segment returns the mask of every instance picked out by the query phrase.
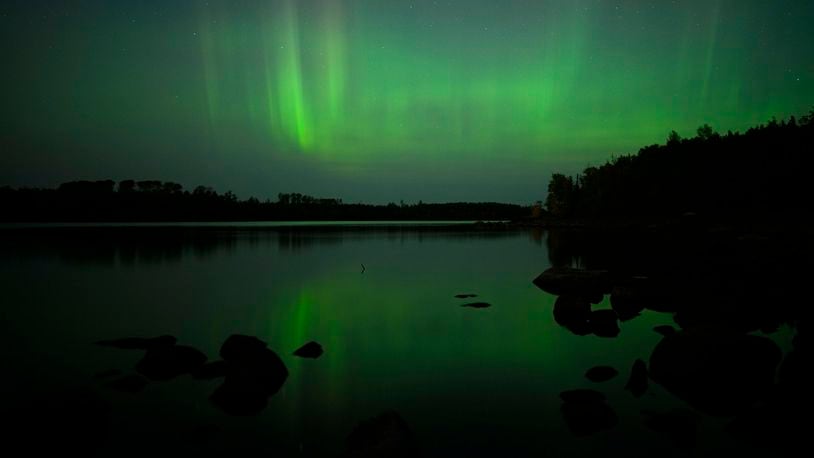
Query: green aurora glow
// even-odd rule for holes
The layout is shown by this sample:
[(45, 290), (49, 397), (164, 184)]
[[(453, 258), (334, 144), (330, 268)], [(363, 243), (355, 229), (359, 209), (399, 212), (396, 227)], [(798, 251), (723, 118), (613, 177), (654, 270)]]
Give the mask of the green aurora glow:
[(504, 1), (246, 0), (237, 2), (13, 2), (0, 8), (1, 48), (8, 70), (0, 76), (4, 93), (0, 184), (48, 184), (62, 179), (152, 177), (213, 185), (262, 196), (293, 190), (377, 201), (410, 198), (430, 200), (473, 199), (529, 201), (540, 197), (548, 174), (555, 170), (571, 171), (664, 139), (671, 128), (689, 136), (704, 121), (721, 130), (741, 130), (770, 118), (805, 113), (814, 103), (814, 2), (804, 1), (624, 1), (596, 0)]

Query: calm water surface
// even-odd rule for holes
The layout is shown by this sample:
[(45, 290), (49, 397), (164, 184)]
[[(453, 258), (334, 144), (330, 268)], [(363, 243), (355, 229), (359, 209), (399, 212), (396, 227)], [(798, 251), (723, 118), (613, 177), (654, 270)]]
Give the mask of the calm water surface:
[[(619, 337), (576, 336), (555, 323), (552, 314), (554, 297), (536, 288), (531, 281), (550, 265), (543, 234), (530, 232), (414, 231), (228, 231), (141, 241), (130, 236), (80, 239), (41, 237), (18, 242), (14, 233), (5, 234), (0, 259), (0, 286), (3, 292), (2, 358), (10, 370), (1, 382), (5, 397), (24, 399), (77, 387), (94, 391), (112, 406), (109, 439), (101, 444), (101, 455), (151, 453), (159, 442), (171, 442), (170, 451), (189, 454), (248, 450), (279, 456), (333, 456), (342, 452), (345, 438), (357, 422), (393, 408), (408, 422), (425, 456), (578, 456), (713, 455), (744, 450), (723, 431), (724, 420), (703, 417), (696, 450), (689, 452), (676, 451), (669, 438), (643, 427), (640, 410), (681, 408), (684, 404), (651, 382), (649, 392), (637, 400), (623, 388), (635, 358), (647, 359), (661, 337), (652, 327), (672, 323), (672, 315), (648, 311), (622, 324)], [(216, 359), (222, 341), (234, 333), (257, 335), (279, 354), (289, 369), (289, 379), (258, 417), (230, 417), (209, 404), (208, 397), (219, 381), (197, 381), (188, 376), (150, 384), (142, 393), (130, 394), (108, 390), (92, 375), (112, 368), (128, 375), (143, 353), (91, 345), (99, 339), (170, 334)], [(559, 392), (578, 387), (603, 391), (619, 417), (618, 427), (589, 437), (574, 437), (561, 418)], [(594, 365), (613, 365), (621, 374), (601, 385), (586, 380), (584, 372)], [(310, 339), (322, 343), (326, 353), (316, 361), (297, 358), (290, 353)], [(493, 307), (482, 309), (460, 307), (467, 301), (452, 297), (459, 293), (475, 293)], [(772, 336), (785, 348), (787, 332)], [(598, 308), (610, 308), (607, 299)]]

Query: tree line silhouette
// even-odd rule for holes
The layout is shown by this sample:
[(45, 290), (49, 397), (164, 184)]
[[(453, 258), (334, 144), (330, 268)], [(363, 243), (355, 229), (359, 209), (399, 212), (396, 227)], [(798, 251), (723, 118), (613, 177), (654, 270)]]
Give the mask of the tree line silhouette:
[(280, 193), (276, 201), (261, 201), (253, 196), (241, 201), (231, 190), (220, 194), (211, 187), (199, 186), (189, 191), (176, 182), (122, 180), (117, 183), (112, 180), (96, 181), (75, 181), (62, 184), (56, 189), (0, 187), (0, 222), (141, 222), (206, 221), (385, 220), (511, 220), (528, 216), (529, 208), (518, 205), (486, 202), (476, 203), (430, 203), (373, 205), (360, 203), (347, 203), (335, 198), (320, 198), (298, 193)]
[(549, 181), (546, 207), (552, 216), (567, 217), (663, 216), (690, 213), (723, 216), (773, 214), (787, 212), (809, 212), (811, 207), (808, 199), (814, 151), (814, 109), (798, 121), (794, 116), (786, 120), (775, 120), (750, 128), (744, 133), (730, 131), (722, 135), (706, 124), (698, 128), (694, 138), (682, 138), (675, 130), (669, 133), (666, 144), (646, 146), (633, 155), (618, 156), (598, 167), (589, 167), (575, 176), (554, 173)]

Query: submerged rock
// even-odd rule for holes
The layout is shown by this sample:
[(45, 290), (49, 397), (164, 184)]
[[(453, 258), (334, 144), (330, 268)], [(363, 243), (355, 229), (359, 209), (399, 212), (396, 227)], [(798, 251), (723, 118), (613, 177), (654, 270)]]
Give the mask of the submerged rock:
[(401, 458), (418, 456), (418, 448), (414, 437), (406, 421), (396, 411), (386, 411), (375, 417), (360, 422), (349, 435), (346, 440), (346, 457), (390, 457)]
[(463, 294), (457, 294), (453, 297), (462, 299), (467, 298), (472, 298), (477, 297), (477, 294), (467, 293)]
[(231, 335), (221, 347), (220, 354), (227, 364), (226, 376), (223, 382), (210, 397), (211, 402), (226, 413), (234, 415), (256, 415), (266, 407), (269, 397), (277, 393), (288, 377), (288, 372), (284, 363), (275, 352), (267, 348), (266, 343), (255, 337), (240, 335)]
[(648, 385), (648, 377), (646, 364), (643, 360), (637, 359), (633, 364), (629, 378), (624, 388), (629, 391), (637, 398), (642, 396), (647, 391)]
[(648, 296), (635, 288), (629, 287), (617, 287), (612, 290), (610, 297), (611, 307), (617, 314), (621, 321), (626, 321), (636, 317), (643, 311), (648, 300)]
[(316, 358), (320, 357), (323, 353), (323, 347), (318, 343), (314, 341), (310, 341), (299, 348), (293, 352), (293, 355), (304, 358)]
[(207, 358), (203, 353), (196, 349), (188, 346), (178, 345), (170, 346), (158, 346), (148, 349), (145, 355), (136, 365), (136, 371), (154, 381), (165, 381), (181, 375), (194, 372), (206, 362)]
[(669, 391), (700, 411), (713, 415), (732, 415), (742, 412), (759, 400), (765, 398), (773, 386), (776, 368), (782, 356), (780, 349), (775, 343), (764, 337), (738, 334), (730, 331), (704, 327), (687, 330), (663, 338), (652, 352), (649, 365), (650, 377)]
[(608, 293), (611, 291), (611, 277), (607, 271), (574, 269), (569, 267), (553, 267), (546, 270), (532, 281), (539, 288), (551, 294), (558, 295), (575, 295), (589, 298)]
[(591, 332), (597, 336), (610, 338), (618, 336), (620, 332), (618, 325), (617, 315), (615, 311), (605, 309), (607, 310), (598, 310), (591, 312), (589, 323)]
[(463, 307), (476, 308), (486, 308), (491, 307), (491, 304), (484, 302), (476, 302), (472, 303), (469, 303), (460, 305)]
[(130, 393), (134, 393), (141, 392), (147, 386), (148, 382), (145, 378), (139, 375), (132, 374), (107, 382), (105, 386), (118, 391)]
[(618, 375), (618, 371), (614, 368), (609, 366), (595, 366), (586, 371), (585, 376), (588, 379), (593, 382), (604, 382), (610, 380)]
[(176, 344), (177, 340), (174, 336), (168, 335), (164, 335), (152, 338), (148, 338), (132, 337), (99, 341), (95, 342), (96, 345), (124, 349), (129, 349), (148, 350), (152, 348), (161, 347), (172, 346)]
[(557, 297), (553, 310), (554, 318), (557, 323), (571, 331), (573, 333), (579, 335), (586, 335), (590, 333), (590, 326), (589, 322), (591, 314), (591, 303), (586, 299), (579, 296), (564, 295)]

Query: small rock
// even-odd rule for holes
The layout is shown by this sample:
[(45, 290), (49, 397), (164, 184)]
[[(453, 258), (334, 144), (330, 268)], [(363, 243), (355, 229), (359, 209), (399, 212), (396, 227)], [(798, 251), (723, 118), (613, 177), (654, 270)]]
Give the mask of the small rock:
[(486, 308), (491, 307), (491, 304), (484, 302), (473, 302), (475, 303), (471, 303), (463, 304), (462, 307), (477, 308)]
[(314, 341), (310, 341), (299, 348), (293, 353), (296, 356), (304, 358), (319, 358), (323, 354), (323, 350), (322, 346), (318, 343)]
[(646, 365), (644, 361), (638, 358), (634, 363), (631, 370), (630, 376), (624, 388), (629, 391), (637, 398), (642, 396), (647, 391), (648, 385), (648, 377)]

